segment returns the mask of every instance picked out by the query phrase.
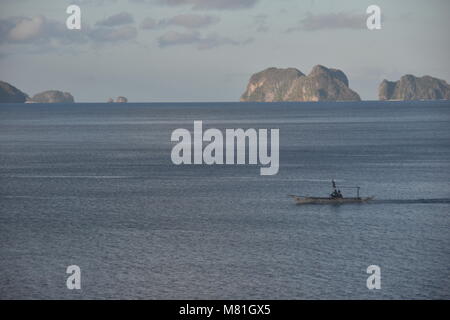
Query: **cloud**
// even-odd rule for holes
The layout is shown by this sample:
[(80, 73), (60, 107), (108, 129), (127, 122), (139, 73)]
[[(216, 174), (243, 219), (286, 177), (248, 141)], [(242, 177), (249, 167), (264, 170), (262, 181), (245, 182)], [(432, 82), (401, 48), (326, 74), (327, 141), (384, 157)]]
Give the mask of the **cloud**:
[(9, 17), (4, 19), (0, 19), (0, 43), (4, 43), (12, 45), (34, 45), (35, 49), (29, 51), (32, 52), (48, 47), (54, 49), (59, 45), (65, 45), (95, 42), (103, 43), (110, 42), (131, 40), (137, 37), (137, 28), (130, 26), (106, 27), (101, 26), (93, 28), (86, 24), (83, 25), (81, 30), (68, 30), (64, 22), (49, 19), (44, 16), (41, 15), (33, 17)]
[(103, 20), (97, 22), (96, 25), (101, 26), (107, 26), (109, 27), (116, 26), (133, 23), (134, 22), (134, 18), (133, 17), (130, 13), (126, 12), (122, 12), (108, 17)]
[(94, 41), (99, 42), (110, 42), (125, 41), (135, 39), (137, 35), (137, 29), (132, 26), (122, 26), (115, 28), (100, 28), (94, 29), (89, 33), (89, 37)]
[(221, 20), (217, 17), (208, 15), (186, 14), (182, 14), (173, 17), (167, 20), (167, 25), (175, 25), (182, 26), (186, 28), (196, 28), (205, 27), (216, 23)]
[(141, 23), (139, 28), (147, 30), (154, 29), (158, 28), (158, 21), (150, 17), (147, 17)]
[(309, 31), (325, 30), (336, 29), (361, 29), (365, 28), (365, 23), (366, 19), (364, 14), (358, 14), (343, 12), (338, 13), (322, 14), (316, 15), (309, 13), (300, 21), (298, 26), (290, 28), (285, 31), (289, 32), (300, 31), (300, 30)]
[(157, 21), (152, 18), (148, 18), (144, 19), (140, 25), (142, 29), (153, 29), (162, 28), (170, 26), (180, 26), (184, 27), (188, 29), (193, 29), (205, 27), (219, 22), (221, 20), (217, 17), (208, 15), (188, 14), (182, 14), (170, 18), (164, 19)]
[(27, 18), (20, 20), (9, 30), (8, 35), (8, 39), (14, 42), (18, 42), (25, 41), (38, 37), (42, 33), (45, 26), (46, 21), (43, 16), (38, 16), (31, 18)]
[(170, 6), (189, 5), (194, 9), (206, 9), (229, 10), (244, 9), (253, 7), (260, 0), (157, 0), (158, 3)]
[(194, 32), (182, 33), (174, 31), (170, 31), (160, 36), (158, 40), (160, 47), (164, 47), (176, 45), (180, 45), (196, 43), (201, 40), (199, 32)]
[(220, 46), (225, 45), (230, 45), (237, 46), (244, 45), (249, 43), (254, 39), (248, 39), (244, 41), (238, 41), (225, 37), (216, 34), (212, 34), (204, 37), (197, 31), (193, 31), (182, 33), (174, 31), (170, 31), (159, 37), (158, 42), (160, 47), (164, 47), (182, 45), (195, 45), (199, 49), (209, 49)]
[(86, 41), (86, 34), (85, 30), (79, 31), (68, 30), (64, 24), (55, 20), (47, 19), (45, 16), (39, 15), (32, 17), (10, 17), (0, 20), (0, 43), (19, 44), (28, 44), (32, 43), (40, 45), (45, 45), (54, 40), (58, 41), (64, 44), (72, 42), (80, 43)]
[(69, 4), (84, 5), (93, 5), (98, 6), (107, 5), (111, 3), (117, 3), (117, 0), (69, 0), (68, 2)]
[(260, 15), (254, 16), (254, 24), (256, 28), (256, 31), (262, 33), (268, 32), (270, 28), (269, 27), (267, 20), (268, 20), (268, 16), (264, 14), (262, 14)]

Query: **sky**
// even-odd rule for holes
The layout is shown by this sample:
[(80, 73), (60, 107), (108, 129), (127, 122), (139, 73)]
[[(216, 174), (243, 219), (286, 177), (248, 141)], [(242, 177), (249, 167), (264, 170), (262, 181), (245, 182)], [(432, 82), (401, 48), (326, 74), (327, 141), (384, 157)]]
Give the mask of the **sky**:
[[(448, 35), (450, 24), (450, 0), (369, 0), (179, 0), (0, 0), (0, 80), (8, 82), (30, 95), (49, 89), (67, 91), (73, 94), (77, 102), (106, 102), (109, 97), (126, 96), (130, 102), (238, 101), (252, 74), (270, 67), (295, 67), (307, 75), (316, 64), (341, 69), (348, 76), (351, 87), (365, 100), (377, 100), (378, 85), (383, 79), (398, 80), (403, 74), (428, 75), (450, 81), (450, 39)], [(369, 5), (379, 5), (382, 16), (382, 30), (369, 30), (366, 26), (366, 10)], [(66, 26), (66, 7), (76, 3), (81, 9), (81, 30), (68, 30)]]

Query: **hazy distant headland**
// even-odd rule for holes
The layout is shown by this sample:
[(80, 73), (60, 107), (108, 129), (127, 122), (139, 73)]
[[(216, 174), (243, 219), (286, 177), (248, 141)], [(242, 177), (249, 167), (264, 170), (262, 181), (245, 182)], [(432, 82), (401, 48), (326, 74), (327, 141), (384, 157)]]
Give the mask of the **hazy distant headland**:
[(23, 103), (29, 98), (28, 95), (23, 92), (10, 84), (6, 82), (2, 81), (0, 81), (0, 102), (3, 103)]

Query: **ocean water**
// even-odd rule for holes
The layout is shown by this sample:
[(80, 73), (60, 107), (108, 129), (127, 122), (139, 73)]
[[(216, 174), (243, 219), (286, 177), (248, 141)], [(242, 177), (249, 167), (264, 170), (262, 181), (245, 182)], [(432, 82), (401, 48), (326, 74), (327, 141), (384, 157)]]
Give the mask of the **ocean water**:
[[(51, 299), (437, 299), (450, 299), (450, 102), (425, 102), (293, 103), (210, 103), (148, 104), (0, 105), (0, 298)], [(172, 131), (178, 128), (193, 129), (193, 120), (202, 120), (205, 128), (280, 128), (280, 170), (276, 176), (259, 176), (259, 165), (223, 166), (174, 166), (170, 159)], [(326, 196), (330, 191), (332, 177), (341, 185), (360, 185), (362, 195), (373, 195), (377, 200), (368, 204), (296, 206), (288, 194)], [(68, 290), (66, 286), (66, 267), (77, 264), (81, 269), (81, 290)], [(381, 267), (381, 290), (368, 290), (366, 269), (370, 264)], [(353, 191), (344, 189), (344, 195), (350, 196)]]

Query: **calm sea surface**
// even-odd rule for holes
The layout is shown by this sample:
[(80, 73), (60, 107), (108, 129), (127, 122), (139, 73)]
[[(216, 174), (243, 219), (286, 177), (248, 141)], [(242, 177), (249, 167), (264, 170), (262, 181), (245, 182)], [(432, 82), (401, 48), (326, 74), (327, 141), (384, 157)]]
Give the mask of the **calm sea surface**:
[[(448, 102), (278, 103), (270, 104), (216, 103), (150, 104), (0, 105), (0, 298), (125, 299), (357, 299), (450, 298), (450, 106)], [(274, 176), (259, 176), (259, 166), (176, 166), (172, 164), (170, 134), (177, 128), (193, 129), (193, 120), (202, 120), (205, 128), (280, 128), (280, 172)], [(341, 185), (360, 185), (362, 195), (374, 195), (377, 200), (370, 204), (296, 206), (287, 194), (326, 196), (330, 191), (332, 177)], [(82, 290), (67, 290), (65, 268), (74, 264), (80, 266)], [(367, 290), (368, 265), (378, 265), (381, 269), (381, 290)], [(344, 196), (354, 192), (344, 189)]]

